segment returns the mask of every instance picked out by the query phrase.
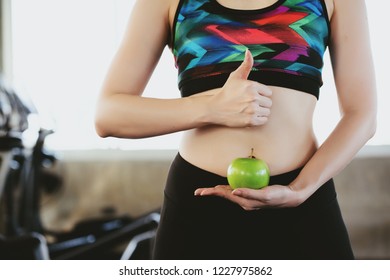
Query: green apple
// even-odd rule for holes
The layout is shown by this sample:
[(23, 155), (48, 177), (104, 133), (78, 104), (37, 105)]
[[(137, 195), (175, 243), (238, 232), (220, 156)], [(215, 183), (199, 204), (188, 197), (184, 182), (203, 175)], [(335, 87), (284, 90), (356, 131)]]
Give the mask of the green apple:
[(246, 158), (237, 158), (232, 161), (228, 168), (227, 173), (227, 177), (229, 185), (234, 189), (239, 188), (244, 188), (259, 189), (268, 186), (269, 182), (270, 175), (269, 168), (266, 162), (253, 156), (253, 148), (252, 150), (251, 156)]

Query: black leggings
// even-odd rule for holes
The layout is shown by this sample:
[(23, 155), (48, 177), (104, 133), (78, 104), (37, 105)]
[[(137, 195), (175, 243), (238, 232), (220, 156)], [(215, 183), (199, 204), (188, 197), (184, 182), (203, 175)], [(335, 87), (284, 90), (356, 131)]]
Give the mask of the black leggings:
[[(347, 231), (340, 212), (333, 180), (327, 182), (302, 204), (295, 208), (263, 209), (255, 211), (246, 211), (238, 205), (220, 197), (194, 197), (194, 191), (199, 187), (210, 187), (220, 184), (227, 184), (226, 178), (199, 168), (186, 161), (178, 154), (172, 163), (164, 193), (164, 202), (161, 213), (161, 219), (156, 236), (154, 252), (154, 259), (230, 259), (234, 260), (243, 259), (354, 259)], [(300, 170), (295, 170), (287, 173), (270, 177), (270, 184), (289, 184), (299, 174)]]

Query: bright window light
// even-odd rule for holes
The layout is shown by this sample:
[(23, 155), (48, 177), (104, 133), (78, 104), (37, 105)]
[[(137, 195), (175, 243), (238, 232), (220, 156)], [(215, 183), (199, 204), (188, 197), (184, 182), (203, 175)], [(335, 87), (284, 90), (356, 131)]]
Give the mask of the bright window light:
[[(100, 149), (112, 148), (117, 149), (178, 149), (180, 133), (138, 140), (116, 139), (101, 139), (96, 134), (93, 121), (97, 97), (109, 64), (122, 38), (134, 1), (120, 0), (12, 0), (12, 64), (14, 84), (22, 91), (30, 96), (43, 116), (54, 120), (56, 133), (49, 138), (47, 143), (50, 148), (61, 150)], [(389, 84), (385, 82), (385, 64), (390, 61), (383, 35), (387, 32), (381, 19), (385, 18), (385, 10), (383, 1), (373, 0), (366, 2), (368, 6), (372, 41), (377, 74), (378, 89), (380, 97), (379, 108), (379, 123), (377, 135), (369, 143), (373, 145), (390, 145), (390, 131), (384, 127), (390, 113), (386, 107), (389, 103)], [(322, 90), (315, 117), (315, 130), (320, 142), (324, 140), (338, 120), (339, 115), (336, 96), (328, 59), (325, 69), (324, 77), (325, 85)], [(167, 98), (180, 97), (176, 82), (177, 76), (172, 55), (167, 48), (145, 92), (146, 96)]]

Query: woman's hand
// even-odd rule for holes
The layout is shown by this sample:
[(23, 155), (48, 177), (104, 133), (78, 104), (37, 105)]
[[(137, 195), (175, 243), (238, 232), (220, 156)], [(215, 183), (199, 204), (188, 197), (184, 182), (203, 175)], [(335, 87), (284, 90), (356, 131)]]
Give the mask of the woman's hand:
[(271, 111), (270, 110), (272, 103), (271, 97), (272, 93), (271, 89), (265, 85), (254, 81), (248, 80), (248, 76), (254, 64), (253, 57), (248, 49), (245, 54), (245, 58), (241, 65), (233, 72), (232, 72), (222, 88), (217, 94), (212, 95), (209, 104), (209, 110), (212, 116), (211, 123), (232, 127), (246, 127), (263, 125), (267, 122)]
[(306, 195), (304, 194), (302, 190), (295, 190), (290, 186), (276, 185), (272, 185), (258, 190), (246, 188), (241, 188), (233, 190), (229, 185), (219, 185), (211, 188), (200, 188), (195, 191), (195, 196), (218, 196), (229, 200), (240, 205), (244, 210), (257, 210), (265, 208), (271, 208), (294, 207), (299, 206), (303, 201), (307, 199)]

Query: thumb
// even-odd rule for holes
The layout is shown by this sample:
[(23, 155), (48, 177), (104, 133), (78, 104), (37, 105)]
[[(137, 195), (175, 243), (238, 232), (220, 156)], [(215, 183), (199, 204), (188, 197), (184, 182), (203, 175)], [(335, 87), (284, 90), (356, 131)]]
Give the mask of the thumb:
[(243, 79), (247, 79), (250, 73), (254, 63), (253, 57), (248, 48), (245, 53), (245, 57), (243, 62), (241, 64), (236, 70), (232, 72), (232, 75), (237, 78)]

